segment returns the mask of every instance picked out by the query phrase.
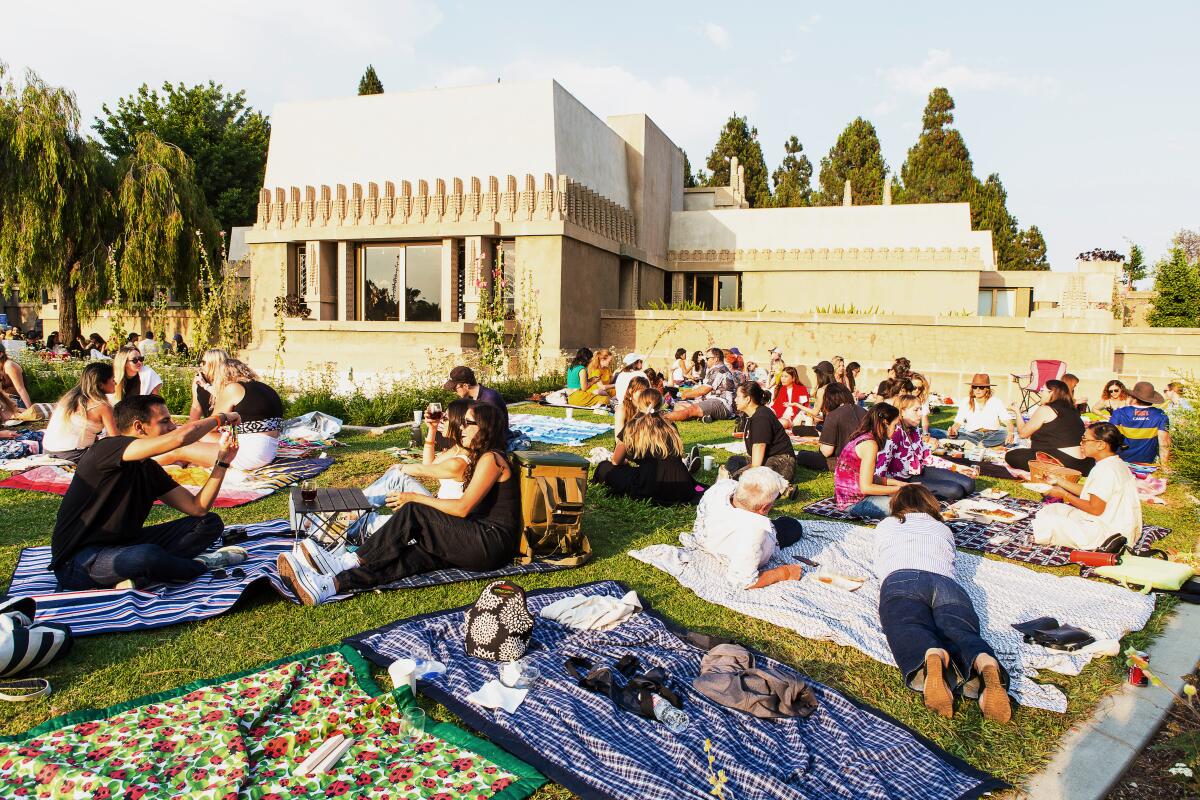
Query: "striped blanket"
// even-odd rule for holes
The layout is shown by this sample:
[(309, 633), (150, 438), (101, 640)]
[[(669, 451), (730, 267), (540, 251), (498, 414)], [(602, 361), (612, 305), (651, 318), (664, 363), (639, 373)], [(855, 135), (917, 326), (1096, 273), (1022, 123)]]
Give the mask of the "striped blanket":
[[(75, 636), (151, 629), (179, 623), (197, 621), (219, 615), (231, 609), (250, 586), (259, 581), (266, 581), (282, 596), (295, 603), (300, 602), (278, 575), (276, 561), (279, 554), (290, 551), (294, 543), (287, 520), (274, 520), (247, 527), (248, 540), (242, 543), (250, 555), (236, 576), (231, 569), (222, 577), (207, 573), (186, 584), (148, 586), (137, 590), (114, 589), (66, 592), (59, 591), (55, 577), (47, 568), (50, 562), (50, 547), (25, 548), (20, 555), (7, 592), (9, 597), (35, 597), (38, 622), (54, 622), (69, 625)], [(414, 576), (378, 588), (387, 589), (418, 588), (456, 582), (553, 571), (563, 567), (536, 563), (528, 565), (513, 565), (486, 574), (449, 569)]]
[(613, 431), (613, 425), (605, 423), (595, 423), (553, 416), (525, 414), (511, 414), (510, 419), (510, 428), (524, 434), (532, 441), (565, 446), (582, 446), (586, 440)]
[[(720, 770), (728, 777), (723, 796), (747, 800), (812, 800), (830, 798), (922, 798), (926, 800), (975, 798), (1006, 785), (951, 756), (892, 719), (828, 687), (809, 681), (820, 706), (810, 717), (765, 721), (719, 705), (691, 687), (705, 652), (652, 612), (642, 597), (644, 610), (609, 631), (576, 630), (539, 617), (527, 656), (543, 677), (513, 713), (476, 706), (465, 698), (498, 675), (496, 663), (466, 656), (463, 641), (463, 607), (401, 620), (346, 640), (381, 666), (405, 656), (433, 658), (449, 666), (447, 672), (421, 679), (420, 692), (443, 704), (472, 727), (585, 800), (669, 800), (711, 797), (709, 775)], [(617, 709), (607, 696), (588, 691), (565, 671), (568, 656), (583, 656), (597, 666), (611, 666), (627, 654), (637, 658), (642, 668), (663, 667), (689, 718), (688, 728), (674, 735), (660, 723)], [(528, 605), (534, 615), (551, 602), (579, 593), (622, 597), (628, 588), (612, 580), (572, 587), (528, 592)], [(805, 679), (796, 669), (758, 654), (756, 665)]]
[[(284, 487), (319, 475), (332, 465), (332, 459), (311, 458), (307, 459), (279, 459), (260, 469), (252, 471), (230, 470), (226, 476), (215, 504), (216, 509), (240, 506), (265, 497)], [(74, 475), (74, 465), (40, 466), (12, 476), (0, 482), (0, 488), (20, 489), (64, 495)], [(198, 467), (185, 468), (170, 466), (166, 470), (178, 483), (194, 493), (198, 492), (209, 477), (210, 469)]]

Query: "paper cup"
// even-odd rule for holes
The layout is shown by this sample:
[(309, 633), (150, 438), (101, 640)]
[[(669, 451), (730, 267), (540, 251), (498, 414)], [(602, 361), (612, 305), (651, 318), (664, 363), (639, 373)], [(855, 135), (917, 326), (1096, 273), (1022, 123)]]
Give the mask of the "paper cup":
[(407, 685), (412, 693), (416, 695), (416, 662), (410, 658), (402, 658), (393, 662), (388, 669), (388, 673), (392, 680), (395, 688)]
[(703, 470), (708, 471), (712, 470), (714, 466), (714, 457), (710, 455), (705, 455), (702, 460)]
[(573, 409), (569, 407), (565, 409), (565, 418), (569, 420), (573, 418)]

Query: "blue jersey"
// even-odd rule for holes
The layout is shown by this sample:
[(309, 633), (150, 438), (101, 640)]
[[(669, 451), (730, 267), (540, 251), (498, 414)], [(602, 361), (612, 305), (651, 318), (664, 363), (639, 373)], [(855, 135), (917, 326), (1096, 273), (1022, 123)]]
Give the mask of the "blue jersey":
[(1117, 427), (1126, 438), (1126, 448), (1118, 454), (1124, 461), (1134, 463), (1152, 463), (1157, 460), (1159, 453), (1158, 431), (1168, 431), (1169, 425), (1167, 414), (1157, 407), (1132, 405), (1122, 407), (1113, 411), (1110, 422)]

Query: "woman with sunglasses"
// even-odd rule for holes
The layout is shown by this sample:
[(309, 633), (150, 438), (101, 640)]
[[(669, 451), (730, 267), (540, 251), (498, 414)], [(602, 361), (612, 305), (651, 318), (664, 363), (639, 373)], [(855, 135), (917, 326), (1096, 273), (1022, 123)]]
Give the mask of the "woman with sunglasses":
[(120, 347), (113, 360), (113, 369), (116, 382), (115, 390), (109, 398), (110, 403), (114, 405), (129, 396), (160, 394), (162, 379), (155, 370), (145, 364), (145, 358), (136, 345), (128, 344)]
[(1130, 404), (1131, 400), (1126, 386), (1119, 379), (1112, 379), (1105, 384), (1101, 398), (1097, 405), (1097, 410), (1110, 413), (1116, 409)]
[(1069, 468), (1076, 469), (1086, 476), (1094, 465), (1094, 461), (1083, 456), (1079, 443), (1085, 429), (1085, 425), (1073, 402), (1069, 386), (1065, 382), (1057, 380), (1047, 380), (1044, 387), (1049, 394), (1048, 401), (1038, 406), (1027, 422), (1021, 421), (1019, 407), (1015, 403), (1010, 409), (1017, 420), (1016, 429), (1021, 438), (1031, 439), (1031, 447), (1011, 450), (1006, 453), (1005, 458), (1007, 464), (1017, 469), (1028, 471), (1031, 463), (1039, 453), (1045, 453)]
[(1015, 437), (1011, 415), (999, 398), (993, 395), (990, 377), (987, 373), (976, 373), (970, 383), (971, 399), (965, 404), (960, 405), (954, 422), (947, 432), (930, 432), (936, 438), (963, 439), (985, 447), (994, 447), (1012, 443)]
[(449, 568), (477, 571), (492, 571), (510, 562), (516, 553), (519, 540), (519, 504), (516, 475), (505, 454), (507, 434), (498, 409), (484, 402), (467, 411), (461, 438), (469, 456), (462, 497), (450, 500), (407, 492), (390, 495), (387, 502), (396, 513), (353, 555), (342, 548), (332, 552), (306, 546), (296, 553), (282, 553), (278, 558), (279, 574), (305, 605), (318, 605), (341, 593), (364, 591), (418, 574)]

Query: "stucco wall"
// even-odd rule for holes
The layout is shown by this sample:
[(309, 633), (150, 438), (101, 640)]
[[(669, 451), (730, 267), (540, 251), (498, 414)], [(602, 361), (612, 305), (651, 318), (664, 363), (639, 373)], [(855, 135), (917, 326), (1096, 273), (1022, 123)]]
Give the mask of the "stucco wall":
[(825, 271), (752, 272), (742, 272), (742, 309), (753, 311), (813, 312), (822, 307), (829, 309), (840, 306), (847, 310), (852, 303), (859, 312), (875, 308), (884, 313), (917, 313), (948, 314), (965, 310), (974, 313), (977, 305), (978, 271), (918, 271), (886, 272), (858, 271), (851, 272)]
[[(600, 310), (618, 305), (619, 273), (620, 259), (615, 255), (570, 238), (565, 238), (561, 240), (560, 327), (560, 339), (556, 344), (547, 336), (546, 345), (549, 349), (575, 349), (582, 346), (595, 347), (601, 341)], [(545, 317), (549, 301), (543, 308)]]
[(627, 142), (627, 161), (632, 208), (637, 219), (639, 244), (648, 261), (658, 266), (665, 266), (670, 237), (671, 213), (682, 210), (683, 196), (683, 153), (644, 113), (609, 117), (607, 123)]
[[(626, 145), (620, 136), (565, 89), (553, 81), (553, 122), (556, 167), (552, 174), (565, 174), (624, 207), (630, 208), (630, 194), (626, 164)], [(482, 147), (486, 154), (491, 147)]]

